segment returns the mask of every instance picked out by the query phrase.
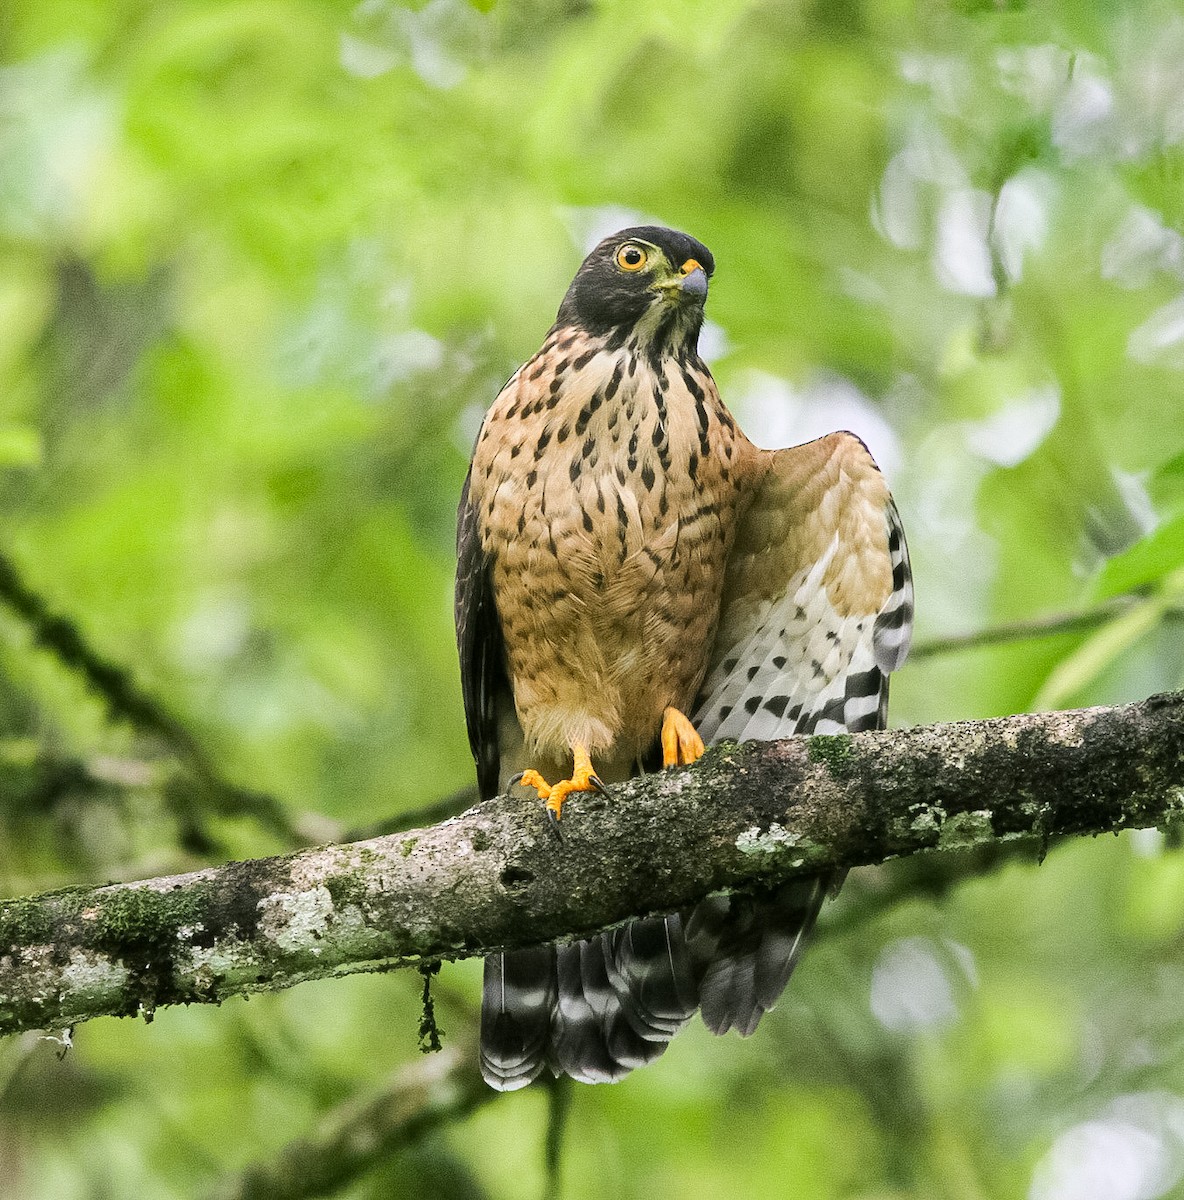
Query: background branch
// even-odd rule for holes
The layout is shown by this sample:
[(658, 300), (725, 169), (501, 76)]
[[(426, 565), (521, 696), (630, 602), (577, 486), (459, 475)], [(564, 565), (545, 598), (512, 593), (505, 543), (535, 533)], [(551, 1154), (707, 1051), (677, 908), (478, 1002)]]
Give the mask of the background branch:
[(679, 909), (716, 890), (768, 886), (795, 874), (874, 863), (928, 849), (964, 849), (1012, 840), (1171, 825), (1184, 813), (1184, 693), (1131, 705), (935, 725), (899, 731), (717, 746), (695, 767), (618, 785), (610, 802), (591, 795), (576, 797), (558, 841), (533, 801), (500, 798), (429, 829), (136, 883), (72, 889), (0, 905), (0, 1031), (63, 1026), (99, 1015), (149, 1014), (163, 1004), (221, 1001), (230, 995), (283, 988), (302, 981), (581, 935), (638, 915)]
[[(102, 655), (90, 644), (75, 620), (56, 611), (23, 577), (13, 559), (0, 552), (0, 600), (27, 624), (35, 643), (84, 680), (90, 689), (104, 701), (110, 719), (129, 723), (138, 733), (163, 745), (191, 773), (200, 789), (202, 807), (220, 816), (249, 815), (289, 846), (305, 845), (312, 839), (277, 797), (236, 785), (222, 777), (198, 741), (173, 713), (138, 683), (129, 669)], [(191, 834), (197, 849), (212, 849), (191, 808), (190, 815)], [(312, 818), (303, 823), (323, 830), (324, 821)], [(176, 797), (172, 797), (172, 807), (177, 808)]]
[(462, 1044), (455, 1044), (396, 1072), (386, 1084), (370, 1095), (352, 1099), (329, 1112), (312, 1134), (289, 1143), (271, 1160), (253, 1165), (225, 1182), (210, 1196), (210, 1200), (297, 1200), (330, 1194), (388, 1158), (443, 1126), (459, 1120), (499, 1094), (486, 1087), (472, 1064), (472, 1049)]
[[(1090, 608), (1075, 612), (1059, 613), (998, 624), (981, 630), (932, 637), (915, 642), (910, 651), (910, 661), (1018, 641), (1030, 640), (1095, 629), (1127, 612), (1144, 597), (1125, 593)], [(1184, 617), (1184, 609), (1169, 607), (1162, 613), (1165, 619), (1178, 620)]]

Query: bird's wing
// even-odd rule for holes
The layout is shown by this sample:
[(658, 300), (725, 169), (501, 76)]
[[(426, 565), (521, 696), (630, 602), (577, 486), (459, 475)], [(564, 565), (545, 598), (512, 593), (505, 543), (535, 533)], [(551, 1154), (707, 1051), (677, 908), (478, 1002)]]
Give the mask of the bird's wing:
[[(912, 628), (913, 592), (906, 544), (898, 515), (885, 482), (864, 445), (851, 433), (836, 433), (807, 444), (766, 454), (751, 506), (740, 523), (728, 567), (719, 629), (693, 721), (708, 744), (724, 738), (770, 740), (798, 733), (837, 733), (882, 728), (886, 722), (889, 675), (907, 655)], [(713, 896), (699, 904), (686, 922), (686, 939), (703, 975), (700, 1000), (704, 1021), (718, 1034), (732, 1027), (749, 1034), (784, 989), (824, 898), (842, 879), (819, 877), (791, 881), (771, 897)]]
[[(462, 692), (469, 740), (476, 765), (480, 798), (486, 800), (498, 794), (501, 757), (498, 714), (508, 703), (509, 686), (505, 666), (501, 627), (492, 587), (487, 556), (481, 544), (476, 513), (470, 493), (471, 476), (466, 478), (458, 510), (457, 569), (454, 612), (460, 663)], [(552, 1015), (556, 999), (556, 947), (547, 945), (505, 953), (496, 953), (485, 958), (480, 1050), (481, 1073), (498, 1090), (515, 1090), (531, 1082), (546, 1065)]]
[(851, 433), (835, 433), (810, 443), (765, 455), (764, 475), (738, 531), (727, 569), (720, 624), (693, 720), (707, 743), (725, 738), (770, 740), (796, 733), (840, 733), (882, 727), (888, 675), (903, 662), (911, 637), (913, 598), (907, 551), (898, 515), (885, 482), (863, 444)]
[(466, 477), (458, 512), (457, 554), (458, 558), (454, 611), (461, 672), (462, 693), (470, 745), (476, 764), (480, 797), (487, 800), (498, 793), (500, 758), (498, 731), (498, 711), (501, 698), (510, 690), (505, 670), (501, 627), (491, 585), (487, 557), (481, 544), (477, 519), (470, 496), (470, 478)]

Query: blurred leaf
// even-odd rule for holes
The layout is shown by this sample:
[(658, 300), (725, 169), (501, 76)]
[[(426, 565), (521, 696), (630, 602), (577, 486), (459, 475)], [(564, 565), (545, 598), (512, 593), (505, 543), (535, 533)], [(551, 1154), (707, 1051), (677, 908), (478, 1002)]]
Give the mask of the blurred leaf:
[(42, 454), (41, 433), (35, 428), (27, 426), (0, 423), (0, 467), (23, 466), (35, 465), (40, 462)]
[(1164, 522), (1129, 549), (1109, 560), (1100, 573), (1093, 594), (1100, 599), (1137, 590), (1160, 582), (1184, 565), (1184, 512)]
[(1080, 647), (1066, 658), (1052, 671), (1032, 702), (1035, 710), (1055, 709), (1084, 691), (1108, 667), (1136, 642), (1159, 624), (1168, 610), (1179, 605), (1184, 596), (1184, 567), (1165, 578), (1152, 596), (1136, 604), (1086, 638)]

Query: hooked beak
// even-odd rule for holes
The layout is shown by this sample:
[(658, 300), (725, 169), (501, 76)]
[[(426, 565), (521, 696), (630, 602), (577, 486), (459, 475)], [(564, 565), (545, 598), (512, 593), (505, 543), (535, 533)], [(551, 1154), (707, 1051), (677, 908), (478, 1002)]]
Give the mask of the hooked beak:
[(666, 295), (668, 299), (683, 300), (702, 303), (708, 294), (708, 277), (702, 266), (693, 258), (687, 260), (679, 270), (678, 275), (655, 286)]

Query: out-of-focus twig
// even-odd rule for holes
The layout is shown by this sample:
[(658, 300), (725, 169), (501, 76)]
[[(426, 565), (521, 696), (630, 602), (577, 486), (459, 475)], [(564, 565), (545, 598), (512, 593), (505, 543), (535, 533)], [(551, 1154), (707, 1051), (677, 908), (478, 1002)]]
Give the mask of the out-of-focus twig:
[[(0, 600), (25, 622), (31, 632), (34, 644), (44, 649), (81, 678), (103, 700), (112, 719), (126, 721), (140, 733), (157, 741), (190, 770), (200, 788), (200, 807), (221, 815), (249, 815), (291, 847), (306, 844), (309, 839), (279, 800), (271, 795), (237, 786), (223, 778), (192, 734), (162, 703), (144, 690), (126, 668), (102, 656), (88, 641), (74, 620), (54, 611), (46, 600), (24, 580), (12, 558), (0, 552)], [(194, 799), (193, 789), (182, 789), (167, 798), (172, 808), (193, 825), (192, 834), (197, 841), (204, 836), (196, 827), (196, 815), (184, 807)]]
[[(1005, 623), (977, 631), (929, 638), (914, 644), (910, 653), (910, 661), (948, 653), (980, 648), (1014, 641), (1034, 639), (1090, 630), (1122, 614), (1141, 598), (1125, 594), (1079, 612), (1057, 614)], [(1171, 608), (1164, 615), (1172, 619), (1184, 618), (1184, 609)]]
[(1038, 839), (1021, 839), (1016, 841), (988, 843), (968, 849), (912, 856), (854, 872), (849, 876), (837, 901), (823, 908), (814, 938), (842, 937), (900, 904), (916, 899), (938, 900), (967, 879), (986, 875), (1013, 863), (1038, 865), (1049, 846)]
[(573, 1080), (566, 1076), (561, 1076), (549, 1081), (549, 1107), (544, 1152), (545, 1186), (542, 1200), (560, 1200), (563, 1141), (572, 1103)]
[(314, 1132), (285, 1146), (272, 1161), (254, 1164), (210, 1194), (210, 1200), (302, 1200), (331, 1194), (395, 1153), (445, 1125), (451, 1125), (499, 1094), (483, 1084), (471, 1048), (456, 1042), (438, 1054), (432, 1055), (398, 1071), (383, 1088), (368, 1097), (352, 1099), (329, 1113)]

